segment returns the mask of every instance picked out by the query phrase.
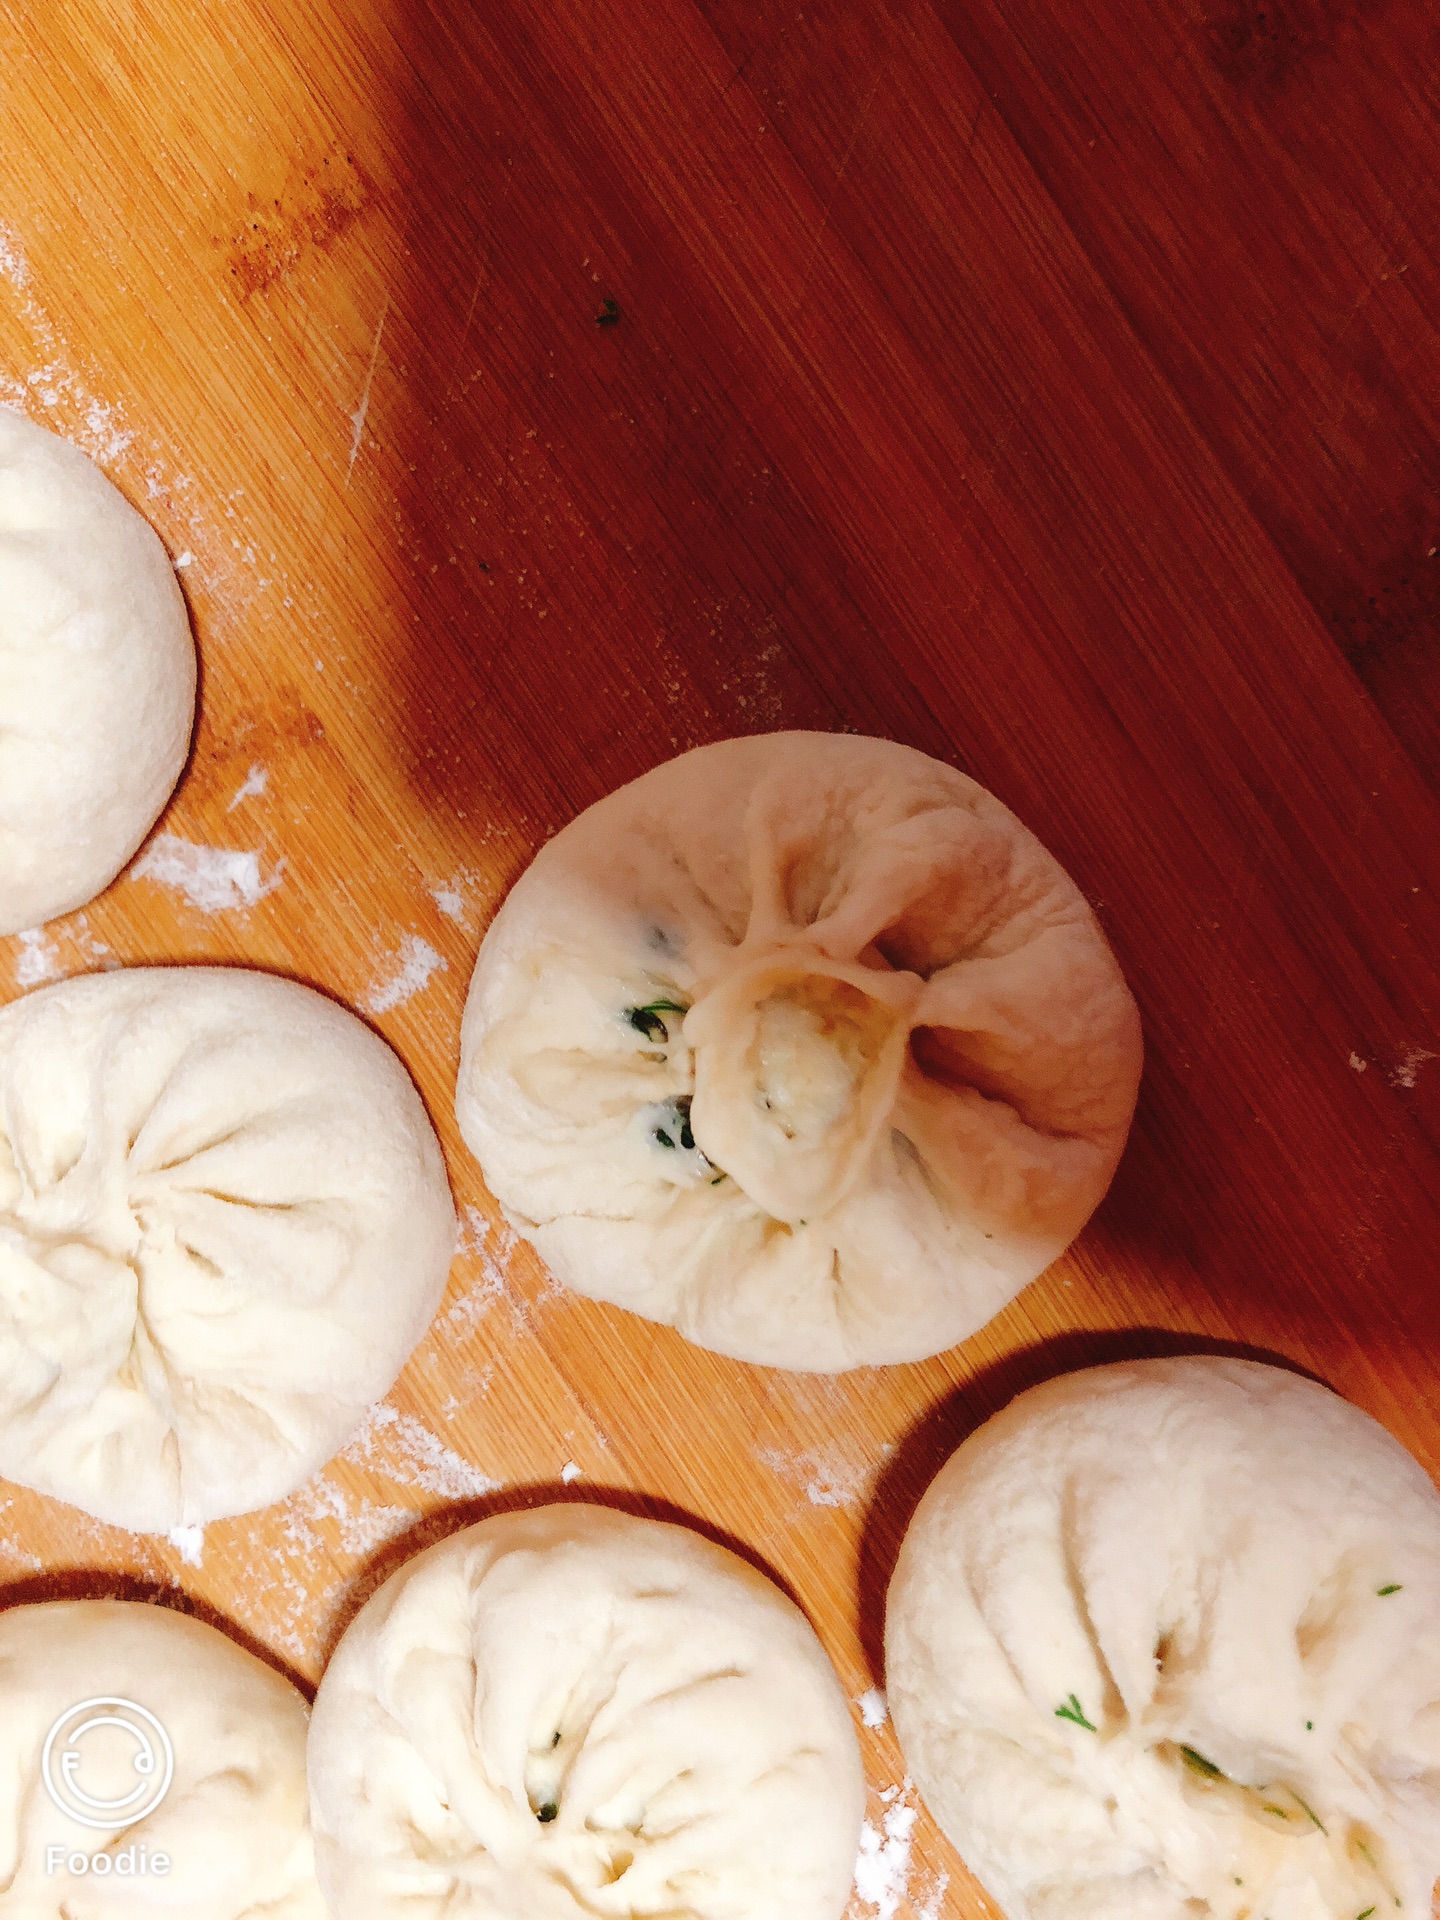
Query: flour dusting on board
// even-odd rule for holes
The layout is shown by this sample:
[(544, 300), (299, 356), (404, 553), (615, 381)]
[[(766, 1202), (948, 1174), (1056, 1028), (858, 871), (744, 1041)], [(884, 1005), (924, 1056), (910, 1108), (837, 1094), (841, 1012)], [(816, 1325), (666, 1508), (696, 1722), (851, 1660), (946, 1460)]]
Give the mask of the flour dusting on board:
[(279, 861), (268, 879), (262, 879), (259, 853), (214, 848), (191, 843), (168, 833), (159, 834), (130, 869), (131, 880), (147, 879), (181, 893), (189, 905), (201, 911), (249, 910), (281, 885), (285, 862)]
[[(358, 1431), (330, 1464), (276, 1508), (236, 1537), (236, 1561), (250, 1573), (232, 1597), (236, 1611), (256, 1635), (307, 1669), (313, 1667), (353, 1587), (356, 1569), (339, 1558), (366, 1559), (416, 1526), (438, 1502), (477, 1498), (502, 1485), (444, 1442), (419, 1419), (382, 1401), (369, 1409)], [(344, 1487), (332, 1476), (338, 1466), (361, 1472), (380, 1484), (374, 1497)], [(278, 1515), (282, 1545), (277, 1550), (273, 1532)]]
[(40, 928), (19, 933), (20, 952), (16, 961), (15, 974), (17, 984), (22, 988), (30, 988), (58, 978), (62, 972), (57, 949)]
[[(264, 794), (269, 786), (269, 773), (263, 765), (257, 763), (251, 766), (244, 780), (229, 802), (226, 809), (227, 813), (232, 812), (247, 799)], [(175, 563), (178, 569), (181, 563), (178, 559)]]
[(0, 275), (9, 281), (18, 291), (22, 291), (28, 286), (30, 277), (29, 267), (16, 235), (8, 226), (0, 222)]
[(447, 880), (430, 886), (429, 892), (439, 912), (463, 928), (468, 924), (473, 892), (481, 883), (480, 878), (472, 869), (465, 868), (454, 874)]
[[(0, 222), (0, 291), (11, 290), (7, 302), (29, 334), (32, 364), (24, 371), (0, 371), (0, 404), (11, 406), (62, 434), (103, 466), (127, 465), (133, 471), (137, 458), (137, 436), (119, 403), (96, 393), (79, 371), (64, 334), (35, 293), (35, 278), (18, 232)], [(243, 498), (244, 488), (235, 488), (212, 514), (198, 507), (197, 481), (151, 458), (144, 468), (146, 494), (161, 509), (157, 529), (170, 546), (184, 546), (177, 567), (203, 562), (205, 611), (212, 643), (223, 636), (225, 627), (242, 619), (264, 591), (287, 584), (275, 551), (262, 555), (240, 535), (243, 525), (235, 503)], [(285, 593), (282, 605), (294, 606), (293, 595)], [(159, 453), (158, 440), (149, 451)]]
[(203, 1565), (204, 1525), (180, 1525), (169, 1530), (167, 1537), (170, 1545), (176, 1549), (185, 1565), (197, 1568)]
[(879, 1796), (883, 1807), (878, 1824), (867, 1819), (863, 1825), (854, 1878), (855, 1895), (881, 1920), (894, 1920), (902, 1901), (907, 1897), (914, 1829), (918, 1819), (918, 1807), (911, 1801), (912, 1783), (907, 1779), (902, 1787), (888, 1787)]
[(1419, 1046), (1412, 1046), (1405, 1050), (1399, 1062), (1389, 1075), (1390, 1084), (1398, 1089), (1409, 1090), (1415, 1088), (1417, 1073), (1422, 1065), (1439, 1057), (1434, 1052)]
[(927, 1892), (923, 1906), (917, 1907), (917, 1920), (940, 1920), (944, 1910), (946, 1894), (950, 1883), (950, 1876), (948, 1871), (942, 1869), (935, 1876)]
[(0, 1539), (0, 1569), (11, 1569), (26, 1573), (42, 1573), (45, 1569), (43, 1560), (31, 1552), (6, 1539)]
[(90, 435), (90, 452), (102, 464), (112, 464), (120, 459), (134, 442), (134, 433), (120, 424), (115, 409), (102, 401), (91, 398), (86, 406), (84, 414), (85, 423)]
[(499, 1490), (502, 1483), (492, 1479), (443, 1442), (417, 1419), (383, 1402), (371, 1408), (359, 1432), (338, 1455), (341, 1460), (381, 1472), (396, 1484), (448, 1499), (476, 1498)]
[(810, 1503), (818, 1507), (853, 1507), (864, 1498), (874, 1471), (874, 1463), (855, 1464), (833, 1449), (817, 1449), (789, 1452), (776, 1447), (756, 1450), (756, 1460), (778, 1475), (801, 1484)]
[(527, 1295), (512, 1270), (512, 1258), (523, 1244), (518, 1234), (504, 1221), (492, 1222), (478, 1208), (467, 1204), (458, 1211), (455, 1258), (479, 1261), (479, 1278), (447, 1309), (438, 1325), (449, 1343), (467, 1339), (495, 1307), (503, 1305), (508, 1313), (511, 1332), (522, 1333), (532, 1330), (538, 1309), (547, 1301), (562, 1298), (563, 1290), (547, 1271), (536, 1292)]
[(884, 1690), (877, 1688), (872, 1688), (858, 1698), (856, 1702), (864, 1726), (873, 1730), (886, 1726), (888, 1719), (888, 1703)]
[(412, 998), (426, 986), (435, 973), (447, 970), (447, 961), (428, 943), (414, 934), (405, 934), (402, 940), (395, 970), (370, 986), (362, 1004), (365, 1011), (373, 1015), (383, 1015)]

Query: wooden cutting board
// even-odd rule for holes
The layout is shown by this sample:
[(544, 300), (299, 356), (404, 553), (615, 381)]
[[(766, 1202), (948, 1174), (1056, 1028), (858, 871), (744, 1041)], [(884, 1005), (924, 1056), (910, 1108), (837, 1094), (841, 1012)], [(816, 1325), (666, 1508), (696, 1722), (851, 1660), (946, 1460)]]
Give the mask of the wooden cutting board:
[[(1440, 735), (1437, 195), (1436, 13), (1421, 0), (1159, 0), (1142, 24), (1121, 0), (845, 0), (816, 11), (723, 0), (333, 0), (198, 8), (167, 0), (0, 5), (0, 395), (89, 449), (162, 533), (180, 569), (200, 646), (203, 701), (193, 759), (159, 830), (200, 850), (187, 884), (124, 876), (88, 910), (0, 947), (0, 991), (115, 962), (241, 959), (316, 983), (372, 1019), (415, 1072), (443, 1137), (465, 1230), (444, 1309), (391, 1396), (341, 1457), (282, 1507), (166, 1541), (129, 1536), (15, 1488), (0, 1489), (0, 1577), (10, 1598), (102, 1591), (179, 1595), (312, 1685), (356, 1602), (420, 1541), (498, 1507), (587, 1495), (700, 1525), (772, 1569), (804, 1602), (855, 1699), (878, 1684), (884, 1588), (909, 1512), (948, 1451), (1016, 1390), (1063, 1369), (1125, 1355), (1204, 1349), (1283, 1357), (1334, 1384), (1440, 1469), (1439, 1127)], [(503, 1226), (453, 1126), (461, 1002), (484, 924), (543, 839), (610, 787), (694, 743), (784, 725), (882, 732), (954, 761), (998, 792), (1060, 856), (1097, 906), (1141, 1003), (1150, 1051), (1135, 1135), (1111, 1196), (1078, 1246), (972, 1341), (931, 1363), (827, 1380), (741, 1367), (557, 1288)], [(906, 1839), (904, 1764), (888, 1727), (863, 1730), (875, 1835), (855, 1916), (979, 1914), (983, 1901), (925, 1817)]]

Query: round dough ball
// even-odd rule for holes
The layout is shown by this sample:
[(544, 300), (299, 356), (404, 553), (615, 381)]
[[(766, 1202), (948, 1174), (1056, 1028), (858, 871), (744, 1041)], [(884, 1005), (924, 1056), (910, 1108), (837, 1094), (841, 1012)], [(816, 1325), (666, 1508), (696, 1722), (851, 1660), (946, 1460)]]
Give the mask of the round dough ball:
[[(212, 1627), (162, 1607), (113, 1600), (25, 1605), (0, 1614), (0, 1901), (7, 1920), (111, 1920), (112, 1916), (171, 1914), (196, 1920), (327, 1920), (314, 1872), (305, 1778), (306, 1704), (286, 1679)], [(122, 1798), (132, 1802), (124, 1814), (106, 1810)], [(123, 1725), (93, 1724), (99, 1715)]]
[(165, 967), (95, 974), (46, 987), (0, 1009), (0, 1474), (135, 1531), (157, 1531), (249, 1511), (285, 1497), (329, 1459), (393, 1382), (438, 1305), (454, 1248), (454, 1216), (441, 1153), (419, 1096), (396, 1055), (356, 1018), (315, 992), (278, 977), (241, 969)]
[(97, 467), (77, 448), (11, 409), (0, 406), (0, 823), (0, 935), (31, 928), (94, 899), (130, 859), (165, 805), (185, 763), (193, 724), (196, 684), (195, 654), (183, 597), (160, 539)]
[(318, 1877), (337, 1920), (435, 1920), (462, 1912), (481, 1920), (583, 1920), (684, 1914), (688, 1920), (837, 1920), (847, 1902), (859, 1837), (865, 1789), (849, 1708), (823, 1650), (797, 1607), (743, 1561), (688, 1530), (593, 1507), (569, 1504), (490, 1518), (419, 1554), (378, 1590), (344, 1635), (320, 1686), (309, 1747)]
[(1138, 1013), (1091, 911), (1061, 867), (1000, 802), (960, 772), (892, 741), (788, 732), (726, 741), (679, 756), (592, 806), (544, 847), (514, 888), (483, 941), (465, 1012), (457, 1106), (462, 1131), (508, 1215), (569, 1287), (674, 1325), (697, 1344), (746, 1360), (817, 1372), (924, 1358), (972, 1334), (1064, 1249), (1102, 1198), (1125, 1142), (1142, 1065)]
[(887, 1605), (887, 1694), (909, 1771), (946, 1831), (1011, 1920), (1335, 1920), (1427, 1918), (1440, 1861), (1440, 1497), (1414, 1459), (1373, 1420), (1317, 1384), (1282, 1370), (1227, 1358), (1182, 1358), (1103, 1367), (1027, 1391), (961, 1446), (924, 1497), (904, 1541)]

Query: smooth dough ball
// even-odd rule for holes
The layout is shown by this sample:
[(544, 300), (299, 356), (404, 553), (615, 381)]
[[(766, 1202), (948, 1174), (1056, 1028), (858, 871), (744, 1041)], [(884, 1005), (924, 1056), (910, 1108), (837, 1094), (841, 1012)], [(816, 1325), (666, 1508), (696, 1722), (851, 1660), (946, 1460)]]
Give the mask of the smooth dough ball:
[(1416, 1461), (1373, 1420), (1317, 1384), (1282, 1370), (1227, 1358), (1187, 1358), (1111, 1366), (1066, 1377), (1025, 1393), (960, 1447), (925, 1495), (904, 1541), (887, 1605), (887, 1694), (908, 1767), (939, 1822), (1011, 1920), (1362, 1920), (1428, 1920), (1440, 1858), (1440, 1497)]
[(7, 1920), (106, 1920), (119, 1915), (170, 1914), (204, 1920), (327, 1920), (313, 1867), (305, 1775), (307, 1711), (303, 1698), (281, 1675), (210, 1626), (162, 1607), (114, 1600), (25, 1605), (0, 1614), (0, 1903)]
[(839, 1920), (852, 1882), (864, 1803), (863, 1778), (850, 1711), (826, 1656), (799, 1610), (749, 1565), (693, 1532), (595, 1507), (568, 1504), (490, 1518), (410, 1560), (366, 1605), (341, 1640), (317, 1697), (310, 1743), (310, 1774), (319, 1881), (337, 1920), (453, 1920), (579, 1920), (682, 1916), (687, 1920)]
[(106, 887), (135, 852), (171, 793), (185, 763), (194, 717), (197, 666), (186, 610), (169, 558), (154, 531), (80, 450), (11, 409), (0, 406), (0, 868), (0, 935), (29, 929), (88, 902)]
[(818, 1372), (923, 1358), (973, 1333), (1067, 1246), (1104, 1194), (1128, 1133), (1142, 1061), (1138, 1013), (1091, 911), (1061, 867), (997, 799), (956, 770), (892, 741), (788, 732), (726, 741), (679, 756), (592, 806), (545, 847), (514, 888), (483, 941), (465, 1013), (457, 1105), (461, 1129), (505, 1211), (569, 1287), (674, 1325), (697, 1344), (746, 1360)]
[(361, 1021), (313, 991), (272, 975), (240, 969), (159, 967), (84, 976), (39, 990), (0, 1010), (0, 1474), (130, 1529), (155, 1532), (253, 1510), (285, 1497), (329, 1459), (394, 1381), (438, 1305), (454, 1248), (454, 1216), (441, 1152), (418, 1094), (397, 1057)]

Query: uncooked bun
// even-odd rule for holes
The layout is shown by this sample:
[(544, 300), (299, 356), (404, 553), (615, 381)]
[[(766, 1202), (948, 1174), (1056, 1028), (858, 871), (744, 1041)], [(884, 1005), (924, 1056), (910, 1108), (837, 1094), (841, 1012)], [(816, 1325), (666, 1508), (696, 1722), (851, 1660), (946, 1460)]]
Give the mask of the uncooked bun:
[(1028, 1391), (962, 1445), (927, 1493), (907, 1533), (889, 1595), (886, 1690), (908, 1767), (931, 1809), (1010, 1920), (1288, 1920), (1427, 1919), (1440, 1859), (1440, 1497), (1414, 1459), (1375, 1422), (1319, 1385), (1282, 1370), (1235, 1360), (1193, 1357), (1096, 1368)]
[(688, 1530), (573, 1504), (489, 1518), (413, 1558), (369, 1601), (343, 1637), (320, 1686), (309, 1748), (319, 1881), (337, 1920), (434, 1920), (462, 1911), (478, 1920), (578, 1920), (673, 1915), (693, 1920), (839, 1920), (851, 1884), (865, 1796), (851, 1712), (819, 1643), (799, 1611), (746, 1563)]
[[(0, 1908), (8, 1920), (116, 1920), (117, 1916), (168, 1915), (194, 1920), (327, 1920), (313, 1870), (305, 1778), (306, 1705), (286, 1679), (209, 1625), (157, 1606), (108, 1600), (25, 1605), (0, 1614)], [(60, 1809), (41, 1779), (48, 1733), (63, 1719), (49, 1771), (64, 1795), (68, 1779), (91, 1799), (117, 1800), (142, 1787), (145, 1803), (163, 1781), (163, 1757), (144, 1778), (136, 1776), (142, 1741), (121, 1728), (90, 1727), (71, 1711), (86, 1702), (115, 1697), (145, 1709), (160, 1723), (173, 1755), (173, 1778), (158, 1805), (128, 1825), (85, 1825)], [(141, 1717), (122, 1712), (115, 1716), (139, 1725), (151, 1756), (163, 1755), (162, 1741)], [(79, 1762), (72, 1776), (62, 1764), (67, 1747)]]
[(0, 1009), (0, 1473), (124, 1527), (150, 1532), (252, 1510), (284, 1497), (326, 1461), (391, 1385), (438, 1304), (454, 1247), (454, 1218), (441, 1153), (418, 1095), (396, 1055), (356, 1018), (309, 989), (258, 971), (172, 967), (109, 972), (52, 985)]
[(457, 1103), (461, 1128), (501, 1205), (568, 1286), (676, 1326), (698, 1344), (747, 1360), (821, 1372), (925, 1357), (971, 1334), (1066, 1247), (1103, 1195), (1127, 1136), (1142, 1059), (1137, 1011), (1090, 909), (1058, 864), (1002, 804), (962, 773), (894, 742), (790, 732), (721, 742), (670, 761), (586, 810), (542, 850), (516, 885), (484, 939), (466, 1007)]
[(0, 935), (29, 929), (92, 900), (124, 866), (162, 810), (184, 765), (193, 722), (197, 668), (187, 615), (171, 564), (156, 534), (90, 460), (71, 444), (6, 407), (0, 407), (0, 818)]

